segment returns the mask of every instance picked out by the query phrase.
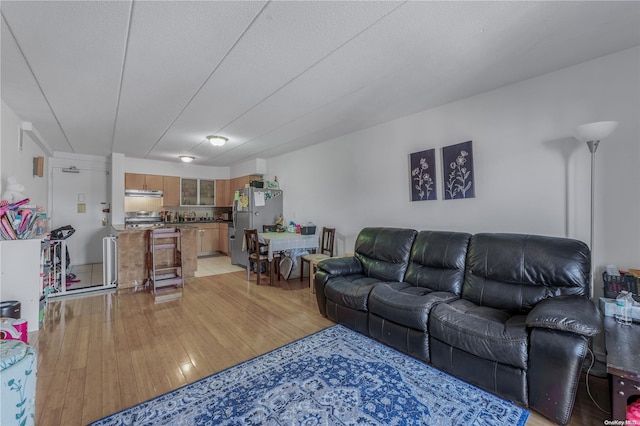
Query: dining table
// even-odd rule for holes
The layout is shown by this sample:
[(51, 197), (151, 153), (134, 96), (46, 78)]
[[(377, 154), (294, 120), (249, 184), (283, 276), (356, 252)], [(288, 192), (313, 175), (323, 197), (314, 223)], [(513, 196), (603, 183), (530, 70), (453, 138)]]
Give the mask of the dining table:
[(317, 250), (319, 247), (319, 234), (315, 234), (305, 235), (297, 233), (283, 232), (263, 232), (258, 234), (260, 243), (265, 244), (268, 248), (268, 260), (273, 261), (273, 253), (283, 252), (283, 251), (299, 249), (308, 250)]

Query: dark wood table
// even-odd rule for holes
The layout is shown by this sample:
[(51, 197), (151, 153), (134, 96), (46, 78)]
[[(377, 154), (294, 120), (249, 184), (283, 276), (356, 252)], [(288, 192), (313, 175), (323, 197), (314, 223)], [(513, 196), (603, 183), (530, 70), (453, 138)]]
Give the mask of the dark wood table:
[(627, 399), (635, 395), (640, 396), (640, 324), (635, 324), (624, 326), (617, 323), (613, 317), (604, 316), (607, 372), (611, 375), (612, 420), (626, 420)]

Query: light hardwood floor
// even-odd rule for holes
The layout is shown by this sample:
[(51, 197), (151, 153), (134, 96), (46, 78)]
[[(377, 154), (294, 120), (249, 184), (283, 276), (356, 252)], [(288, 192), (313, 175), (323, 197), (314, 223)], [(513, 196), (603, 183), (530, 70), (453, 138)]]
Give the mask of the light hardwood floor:
[[(295, 280), (276, 282), (274, 286), (256, 286), (253, 273), (249, 283), (243, 271), (189, 279), (180, 299), (162, 303), (154, 303), (154, 297), (147, 292), (106, 294), (54, 300), (49, 303), (44, 325), (39, 333), (31, 336), (31, 343), (38, 349), (38, 371), (36, 425), (83, 425), (112, 413), (154, 397), (264, 353), (332, 325), (331, 321), (319, 315), (314, 295), (309, 292), (308, 283)], [(606, 415), (600, 412), (586, 396), (585, 387), (582, 381), (571, 425), (603, 425)], [(608, 408), (607, 380), (592, 378), (590, 382), (592, 393), (604, 408)], [(526, 425), (535, 426), (553, 424), (533, 411)]]
[(219, 255), (212, 255), (214, 256), (209, 256), (198, 258), (197, 265), (197, 269), (195, 272), (195, 277), (200, 277), (232, 272), (241, 271), (245, 271), (247, 270), (243, 267), (231, 264), (229, 256)]

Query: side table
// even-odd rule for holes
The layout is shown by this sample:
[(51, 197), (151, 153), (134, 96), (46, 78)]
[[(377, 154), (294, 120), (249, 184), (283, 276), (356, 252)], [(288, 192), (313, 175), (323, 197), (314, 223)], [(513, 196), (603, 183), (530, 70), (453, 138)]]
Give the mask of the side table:
[(624, 421), (626, 417), (626, 409), (629, 398), (633, 396), (640, 396), (640, 324), (635, 324), (624, 326), (617, 323), (613, 317), (605, 316), (604, 321), (607, 371), (611, 376), (611, 382), (612, 420)]

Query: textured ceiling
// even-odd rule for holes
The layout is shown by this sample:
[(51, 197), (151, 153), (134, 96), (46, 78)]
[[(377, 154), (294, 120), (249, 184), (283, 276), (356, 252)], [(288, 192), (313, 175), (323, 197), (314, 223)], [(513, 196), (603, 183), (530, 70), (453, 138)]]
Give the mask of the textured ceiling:
[[(232, 1), (2, 1), (1, 99), (25, 121), (30, 121), (52, 150), (104, 156), (116, 151), (129, 157), (174, 161), (183, 153), (196, 156), (195, 164), (226, 166), (256, 158), (268, 158), (399, 117), (536, 76), (640, 44), (640, 2), (510, 2), (275, 1), (269, 2)], [(224, 147), (211, 147), (204, 137), (218, 133), (230, 139)]]

